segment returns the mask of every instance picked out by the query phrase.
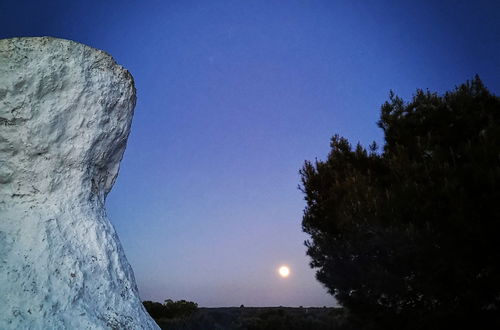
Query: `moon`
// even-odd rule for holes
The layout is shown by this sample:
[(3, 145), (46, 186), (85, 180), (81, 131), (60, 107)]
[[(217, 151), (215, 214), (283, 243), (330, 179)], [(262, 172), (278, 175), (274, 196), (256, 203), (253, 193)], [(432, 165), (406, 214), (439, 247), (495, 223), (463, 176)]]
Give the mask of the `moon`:
[(281, 277), (285, 278), (289, 276), (290, 275), (290, 271), (289, 267), (285, 266), (281, 266), (278, 271)]

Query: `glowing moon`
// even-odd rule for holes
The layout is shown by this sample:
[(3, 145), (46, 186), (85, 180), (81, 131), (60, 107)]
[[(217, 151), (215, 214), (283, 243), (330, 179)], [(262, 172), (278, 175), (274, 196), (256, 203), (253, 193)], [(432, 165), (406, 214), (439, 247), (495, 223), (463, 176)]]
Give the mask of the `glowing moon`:
[(289, 267), (285, 266), (281, 266), (278, 271), (281, 277), (285, 278), (289, 276), (290, 275), (290, 271)]

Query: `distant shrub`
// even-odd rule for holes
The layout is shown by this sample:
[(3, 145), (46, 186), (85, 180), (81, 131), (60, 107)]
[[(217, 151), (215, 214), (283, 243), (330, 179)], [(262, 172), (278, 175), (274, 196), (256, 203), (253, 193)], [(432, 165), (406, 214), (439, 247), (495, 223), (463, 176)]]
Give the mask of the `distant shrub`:
[(143, 304), (146, 309), (152, 318), (156, 319), (169, 318), (167, 319), (178, 318), (184, 318), (188, 317), (195, 312), (198, 308), (198, 304), (190, 301), (183, 300), (175, 301), (169, 299), (163, 304), (158, 302), (148, 301), (144, 301)]
[(162, 304), (158, 302), (148, 301), (144, 301), (143, 304), (145, 308), (152, 318), (157, 319), (164, 317), (165, 313), (165, 306)]
[(195, 312), (198, 308), (198, 304), (190, 301), (183, 300), (175, 301), (169, 299), (165, 301), (164, 305), (167, 313), (167, 318), (184, 318), (189, 316)]

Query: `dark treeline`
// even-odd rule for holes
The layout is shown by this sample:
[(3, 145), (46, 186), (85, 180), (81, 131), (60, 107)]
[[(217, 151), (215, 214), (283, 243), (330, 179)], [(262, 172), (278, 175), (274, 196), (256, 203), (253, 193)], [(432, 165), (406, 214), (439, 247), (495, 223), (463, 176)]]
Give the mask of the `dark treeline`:
[(162, 329), (175, 330), (294, 330), (319, 330), (340, 329), (345, 322), (344, 312), (342, 309), (330, 308), (315, 308), (261, 307), (249, 307), (203, 308), (198, 308), (187, 313), (180, 313), (175, 316), (162, 314), (160, 306), (165, 305), (157, 302), (145, 301), (144, 305), (150, 314)]

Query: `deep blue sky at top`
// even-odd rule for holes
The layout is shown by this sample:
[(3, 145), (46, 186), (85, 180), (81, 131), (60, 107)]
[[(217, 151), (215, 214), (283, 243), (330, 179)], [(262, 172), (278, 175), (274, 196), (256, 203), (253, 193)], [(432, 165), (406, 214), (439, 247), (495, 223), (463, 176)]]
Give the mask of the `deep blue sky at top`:
[[(491, 91), (500, 95), (500, 1), (229, 1), (4, 1), (0, 2), (0, 37), (47, 35), (74, 40), (107, 51), (134, 76), (138, 93), (138, 102), (128, 146), (117, 182), (107, 201), (108, 212), (134, 269), (142, 298), (162, 301), (167, 298), (193, 300), (203, 306), (276, 305), (333, 305), (334, 301), (316, 281), (308, 263), (303, 242), (307, 238), (301, 231), (301, 214), (305, 204), (297, 187), (299, 180), (298, 170), (306, 159), (324, 158), (329, 150), (329, 138), (336, 133), (366, 145), (373, 140), (383, 142), (381, 131), (376, 127), (380, 105), (386, 100), (390, 88), (407, 100), (418, 87), (443, 93), (478, 73)], [(285, 280), (277, 278), (276, 269), (280, 263), (290, 264), (293, 276)]]

